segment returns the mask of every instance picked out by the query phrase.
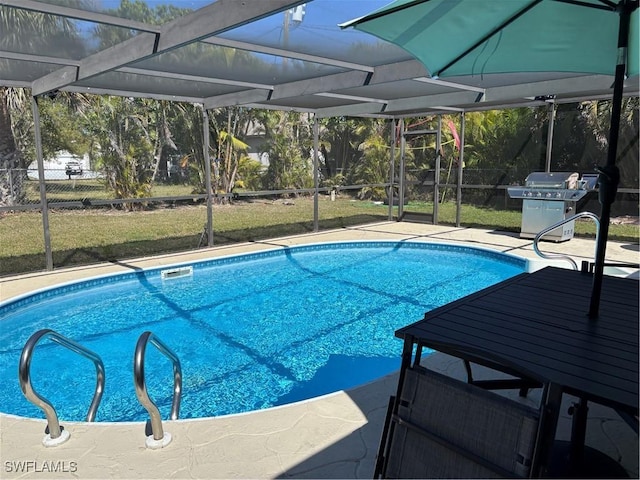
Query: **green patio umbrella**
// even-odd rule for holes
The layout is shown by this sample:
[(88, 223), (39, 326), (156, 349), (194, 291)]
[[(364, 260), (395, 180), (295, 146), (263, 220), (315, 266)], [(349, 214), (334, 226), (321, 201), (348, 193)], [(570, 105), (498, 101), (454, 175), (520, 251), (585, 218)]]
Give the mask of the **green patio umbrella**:
[(638, 75), (639, 54), (638, 0), (398, 0), (363, 17), (341, 24), (341, 28), (354, 27), (400, 46), (422, 62), (434, 78), (524, 72), (565, 72), (609, 75), (613, 77), (612, 116), (606, 165), (597, 168), (601, 211), (589, 316), (595, 319), (598, 315), (611, 206), (615, 198), (619, 177), (616, 159), (621, 106), (625, 76)]

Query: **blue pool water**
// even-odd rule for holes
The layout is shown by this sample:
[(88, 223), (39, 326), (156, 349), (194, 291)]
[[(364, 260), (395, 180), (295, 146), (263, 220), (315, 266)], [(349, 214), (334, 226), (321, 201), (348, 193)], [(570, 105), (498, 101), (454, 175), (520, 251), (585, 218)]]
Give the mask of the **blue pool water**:
[[(138, 337), (150, 329), (180, 357), (183, 371), (183, 395), (180, 418), (196, 418), (243, 412), (280, 405), (359, 385), (398, 369), (402, 342), (393, 336), (396, 329), (423, 318), (424, 312), (520, 273), (526, 268), (524, 260), (483, 250), (427, 243), (382, 241), (311, 245), (231, 257), (193, 264), (193, 276), (163, 280), (160, 269), (141, 271), (80, 282), (37, 293), (0, 306), (0, 412), (42, 418), (42, 412), (27, 401), (20, 391), (17, 375), (20, 354), (27, 339), (39, 329), (50, 328), (96, 352), (104, 360), (106, 375), (105, 391), (96, 421), (145, 421), (149, 416), (136, 400), (133, 383), (133, 354)], [(95, 387), (95, 370), (92, 363), (47, 340), (37, 346), (31, 366), (33, 387), (56, 407), (61, 420), (83, 421)], [(164, 418), (169, 418), (173, 381), (171, 363), (151, 346), (147, 348), (145, 370), (150, 397), (156, 402)]]

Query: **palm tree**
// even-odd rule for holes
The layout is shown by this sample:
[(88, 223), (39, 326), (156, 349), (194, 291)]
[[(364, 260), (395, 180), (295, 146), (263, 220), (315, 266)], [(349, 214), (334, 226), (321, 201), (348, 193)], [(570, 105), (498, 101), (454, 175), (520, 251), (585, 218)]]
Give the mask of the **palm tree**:
[(469, 175), (475, 170), (476, 176), (472, 178), (467, 177), (470, 183), (483, 184), (507, 184), (513, 182), (521, 183), (529, 172), (544, 168), (544, 142), (543, 127), (547, 117), (546, 107), (539, 108), (520, 108), (467, 113), (465, 117), (466, 121), (465, 138), (465, 164)]
[(325, 159), (330, 178), (340, 174), (348, 178), (350, 168), (357, 160), (359, 156), (359, 148), (363, 141), (371, 136), (380, 122), (375, 119), (368, 119), (337, 117), (332, 117), (321, 120), (321, 125), (323, 128), (322, 139), (329, 145), (328, 152), (328, 158)]
[[(0, 46), (0, 50), (20, 52), (45, 51), (51, 45), (62, 45), (67, 50), (61, 54), (71, 58), (80, 58), (83, 54), (84, 50), (77, 34), (74, 22), (66, 18), (14, 8), (0, 6)], [(23, 157), (19, 143), (16, 139), (16, 124), (19, 120), (14, 116), (22, 116), (21, 120), (29, 113), (28, 95), (21, 89), (0, 87), (0, 173), (0, 206), (18, 204), (23, 200), (24, 194), (22, 188), (25, 172), (17, 169), (25, 169), (31, 161)], [(68, 0), (69, 6), (81, 4), (81, 0)]]
[[(621, 117), (618, 150), (618, 156), (616, 163), (620, 170), (620, 187), (633, 188), (638, 188), (640, 177), (638, 159), (638, 136), (640, 120), (640, 102), (638, 97), (624, 98), (621, 109)], [(604, 165), (609, 142), (609, 127), (611, 120), (611, 100), (587, 102), (578, 105), (580, 116), (586, 124), (587, 135), (592, 137), (591, 143), (597, 143), (597, 149), (592, 147), (589, 157), (590, 162), (587, 166), (591, 168), (595, 165)]]
[(269, 154), (269, 163), (264, 180), (266, 189), (292, 189), (309, 188), (313, 186), (313, 171), (310, 152), (312, 141), (312, 133), (311, 124), (308, 117), (301, 113), (276, 111), (268, 113), (264, 118), (267, 144), (264, 151)]
[[(99, 145), (98, 163), (104, 172), (108, 188), (112, 190), (117, 198), (140, 198), (150, 195), (151, 177), (149, 173), (153, 169), (155, 148), (154, 140), (155, 132), (150, 131), (158, 125), (149, 121), (150, 100), (119, 97), (100, 96), (98, 100), (97, 108), (93, 109), (88, 116), (88, 128), (91, 135), (96, 138)], [(127, 209), (133, 205), (125, 205)]]
[[(389, 134), (385, 132), (387, 129), (384, 123), (378, 122), (374, 131), (359, 145), (359, 151), (362, 152), (358, 162), (353, 169), (353, 176), (354, 183), (361, 184), (380, 184), (389, 182), (390, 166), (390, 155)], [(359, 191), (358, 196), (362, 199), (383, 200), (387, 198), (387, 190), (381, 186), (365, 186)], [(410, 162), (414, 159), (412, 150), (405, 151), (405, 161)], [(398, 165), (400, 153), (399, 149), (396, 149), (396, 160), (395, 165)]]
[(23, 198), (22, 185), (23, 176), (19, 172), (21, 155), (18, 149), (17, 150), (11, 122), (11, 106), (15, 97), (10, 90), (14, 90), (4, 87), (0, 87), (0, 206), (8, 206), (20, 204)]
[[(223, 193), (227, 194), (232, 192), (235, 184), (240, 159), (249, 149), (249, 145), (239, 139), (239, 135), (246, 130), (246, 125), (250, 119), (246, 114), (246, 110), (241, 108), (228, 107), (218, 111), (213, 116), (213, 134), (216, 140), (216, 164), (214, 170), (215, 191), (222, 190)], [(223, 197), (223, 202), (226, 202), (227, 197)]]

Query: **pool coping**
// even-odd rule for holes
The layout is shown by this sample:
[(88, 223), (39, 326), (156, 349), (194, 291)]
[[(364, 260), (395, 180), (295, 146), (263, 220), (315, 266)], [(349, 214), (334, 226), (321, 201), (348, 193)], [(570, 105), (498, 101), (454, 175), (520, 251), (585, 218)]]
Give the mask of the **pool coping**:
[[(71, 440), (58, 448), (45, 448), (41, 443), (45, 422), (0, 414), (0, 444), (3, 459), (2, 478), (34, 478), (48, 476), (59, 478), (280, 478), (371, 478), (382, 423), (389, 395), (393, 393), (397, 378), (393, 374), (369, 384), (294, 404), (253, 412), (206, 419), (192, 419), (165, 423), (167, 432), (172, 433), (173, 441), (168, 447), (156, 451), (146, 450), (143, 423), (109, 424), (63, 423), (71, 433)], [(383, 222), (362, 226), (230, 246), (208, 248), (197, 251), (129, 261), (0, 278), (0, 301), (16, 298), (28, 292), (77, 279), (141, 268), (159, 267), (206, 258), (224, 256), (302, 244), (347, 240), (388, 239), (460, 243), (464, 245), (485, 248), (530, 259), (531, 268), (536, 269), (547, 263), (536, 260), (531, 241), (506, 232), (399, 222)], [(630, 473), (637, 476), (637, 436), (630, 438), (620, 420), (607, 411), (597, 412), (592, 430), (597, 436), (587, 438), (588, 444), (604, 445), (604, 452), (617, 456)], [(578, 262), (593, 259), (594, 240), (575, 238), (570, 241), (557, 244), (544, 244), (544, 250), (569, 254)], [(607, 248), (607, 260), (638, 263), (638, 245), (611, 242)], [(452, 370), (451, 358), (435, 354), (430, 360), (438, 370)], [(571, 418), (563, 418), (560, 425), (566, 430)]]
[(375, 247), (400, 246), (408, 248), (423, 248), (427, 250), (434, 250), (458, 252), (471, 251), (483, 256), (514, 265), (526, 271), (529, 267), (529, 260), (516, 255), (476, 246), (419, 240), (344, 240), (340, 241), (307, 243), (296, 245), (291, 245), (253, 252), (248, 252), (203, 259), (195, 261), (174, 263), (146, 268), (137, 268), (133, 271), (123, 272), (112, 272), (48, 286), (21, 294), (3, 301), (0, 298), (0, 312), (10, 312), (23, 306), (62, 294), (80, 291), (86, 288), (114, 283), (125, 280), (135, 280), (145, 277), (148, 281), (158, 274), (162, 277), (165, 272), (177, 270), (188, 267), (206, 268), (212, 266), (231, 264), (238, 262), (258, 260), (291, 254), (355, 247)]

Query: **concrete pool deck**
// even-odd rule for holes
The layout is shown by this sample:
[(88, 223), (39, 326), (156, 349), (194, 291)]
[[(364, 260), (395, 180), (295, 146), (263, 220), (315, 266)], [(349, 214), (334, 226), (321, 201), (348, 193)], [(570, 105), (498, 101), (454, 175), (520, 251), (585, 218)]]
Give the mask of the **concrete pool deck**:
[[(2, 459), (1, 478), (371, 478), (389, 396), (395, 392), (396, 376), (390, 375), (367, 385), (296, 404), (244, 414), (205, 419), (164, 422), (164, 429), (174, 437), (172, 443), (162, 450), (146, 450), (143, 423), (127, 423), (117, 424), (60, 422), (71, 434), (70, 440), (57, 448), (45, 448), (41, 442), (46, 422), (0, 414), (0, 454)], [(508, 232), (402, 222), (385, 222), (329, 231), (229, 246), (216, 247), (172, 255), (0, 278), (0, 302), (41, 288), (98, 275), (172, 264), (301, 244), (348, 240), (409, 240), (458, 243), (504, 252), (532, 259), (537, 258), (530, 240)], [(610, 409), (590, 403), (587, 444), (605, 453), (623, 465), (631, 477), (638, 478), (638, 436)], [(544, 252), (567, 253), (579, 264), (583, 260), (593, 260), (595, 244), (593, 240), (576, 238), (562, 243), (543, 242), (540, 246)], [(637, 244), (608, 242), (606, 261), (640, 263), (640, 252)], [(426, 364), (453, 376), (463, 375), (462, 363), (440, 353), (428, 357)], [(568, 440), (572, 418), (566, 413), (571, 399), (567, 398), (559, 424), (557, 438)], [(534, 394), (525, 401), (536, 401)], [(418, 319), (408, 317), (407, 324)]]

